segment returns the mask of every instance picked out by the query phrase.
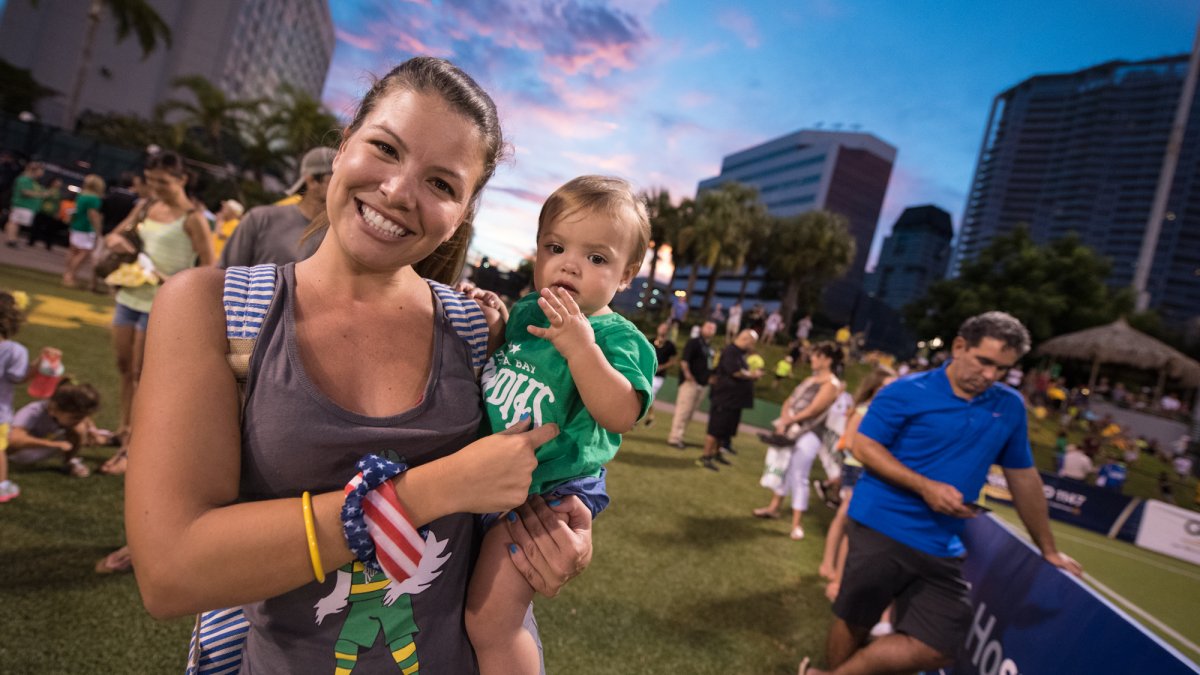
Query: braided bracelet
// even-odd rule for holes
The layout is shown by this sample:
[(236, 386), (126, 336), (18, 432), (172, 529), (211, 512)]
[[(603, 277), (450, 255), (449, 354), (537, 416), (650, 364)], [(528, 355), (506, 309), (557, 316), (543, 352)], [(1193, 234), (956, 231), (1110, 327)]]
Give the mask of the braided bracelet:
[(370, 572), (382, 570), (392, 581), (402, 581), (415, 573), (424, 549), (424, 540), (413, 524), (388, 481), (408, 469), (407, 465), (391, 461), (372, 454), (362, 458), (356, 465), (358, 472), (345, 488), (346, 498), (341, 513), (345, 538), (350, 549)]

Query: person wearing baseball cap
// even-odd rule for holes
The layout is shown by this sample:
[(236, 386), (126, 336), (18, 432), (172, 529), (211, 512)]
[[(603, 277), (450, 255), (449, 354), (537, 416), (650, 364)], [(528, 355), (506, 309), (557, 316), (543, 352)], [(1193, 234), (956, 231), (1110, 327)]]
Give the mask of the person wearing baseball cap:
[(315, 236), (301, 244), (300, 239), (311, 220), (325, 209), (327, 192), (335, 150), (327, 147), (319, 147), (306, 152), (300, 163), (299, 179), (287, 190), (289, 195), (301, 194), (300, 201), (283, 205), (261, 206), (249, 210), (236, 227), (220, 255), (218, 266), (224, 268), (235, 266), (250, 266), (268, 263), (280, 265), (305, 259), (315, 251), (322, 237)]

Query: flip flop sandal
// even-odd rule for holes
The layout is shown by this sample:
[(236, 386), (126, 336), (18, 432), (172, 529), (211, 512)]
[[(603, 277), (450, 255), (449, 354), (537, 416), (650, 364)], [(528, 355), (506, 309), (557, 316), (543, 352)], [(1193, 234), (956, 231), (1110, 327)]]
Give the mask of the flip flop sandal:
[(79, 478), (85, 478), (90, 476), (91, 472), (84, 462), (81, 458), (76, 457), (69, 460), (67, 464), (67, 471), (72, 477)]
[(765, 508), (755, 508), (752, 512), (755, 517), (765, 519), (778, 519), (780, 516), (779, 512), (770, 510), (771, 509)]

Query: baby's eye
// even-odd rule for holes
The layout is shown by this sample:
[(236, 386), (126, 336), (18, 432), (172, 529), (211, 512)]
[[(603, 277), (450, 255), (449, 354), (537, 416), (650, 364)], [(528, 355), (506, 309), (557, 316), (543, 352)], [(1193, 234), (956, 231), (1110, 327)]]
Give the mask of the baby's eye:
[(607, 261), (605, 257), (601, 255), (597, 254), (592, 254), (588, 256), (588, 261), (595, 265), (604, 265)]
[(563, 253), (565, 249), (561, 245), (552, 243), (547, 245), (547, 249), (552, 253), (559, 254)]

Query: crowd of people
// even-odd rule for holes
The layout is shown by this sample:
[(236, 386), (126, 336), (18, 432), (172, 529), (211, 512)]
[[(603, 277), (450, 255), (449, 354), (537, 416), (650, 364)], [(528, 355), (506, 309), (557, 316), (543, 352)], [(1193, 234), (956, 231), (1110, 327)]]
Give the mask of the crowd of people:
[[(507, 148), (492, 99), (465, 73), (444, 60), (421, 57), (402, 63), (370, 87), (335, 149), (317, 148), (303, 156), (288, 200), (248, 210), (228, 199), (212, 214), (188, 192), (190, 175), (181, 157), (167, 151), (149, 158), (141, 174), (106, 184), (89, 174), (72, 208), (64, 285), (75, 286), (87, 260), (125, 254), (125, 273), (90, 281), (98, 289), (119, 278), (112, 329), (120, 386), (119, 427), (110, 433), (91, 422), (101, 402), (93, 387), (64, 378), (45, 398), (13, 412), (13, 388), (48, 368), (13, 339), (22, 317), (17, 296), (0, 294), (0, 437), (0, 503), (20, 495), (7, 464), (60, 456), (73, 477), (91, 473), (77, 454), (82, 445), (113, 442), (118, 448), (101, 471), (127, 475), (127, 545), (97, 563), (98, 572), (134, 571), (147, 609), (158, 618), (237, 607), (251, 626), (243, 653), (249, 670), (300, 670), (324, 662), (348, 672), (357, 665), (445, 672), (538, 673), (542, 654), (530, 608), (535, 593), (553, 596), (590, 563), (592, 524), (608, 503), (604, 466), (636, 423), (653, 424), (653, 397), (676, 368), (680, 378), (666, 444), (686, 451), (685, 432), (706, 397), (710, 405), (696, 466), (717, 473), (737, 452), (732, 443), (768, 366), (755, 351), (788, 335), (796, 338), (770, 371), (774, 388), (808, 366), (762, 439), (769, 447), (760, 484), (771, 494), (746, 516), (779, 520), (790, 494), (789, 538), (801, 542), (813, 491), (836, 508), (819, 567), (834, 611), (824, 660), (832, 672), (907, 672), (948, 666), (971, 624), (961, 534), (991, 464), (1002, 466), (1023, 522), (1048, 563), (1080, 575), (1080, 566), (1056, 548), (1028, 439), (1025, 399), (1002, 382), (1029, 349), (1029, 334), (1016, 318), (992, 311), (965, 321), (943, 362), (906, 373), (876, 364), (853, 393), (846, 391), (841, 365), (861, 353), (861, 340), (844, 327), (829, 341), (811, 341), (813, 317), (803, 316), (790, 331), (778, 311), (718, 305), (677, 348), (689, 307), (680, 296), (651, 340), (608, 305), (637, 273), (651, 237), (645, 208), (627, 181), (588, 175), (566, 182), (545, 201), (537, 227), (532, 292), (509, 308), (496, 294), (459, 282), (479, 197)], [(51, 196), (34, 161), (15, 179), (6, 232), (10, 246)], [(1079, 447), (1063, 443), (1062, 470), (1080, 472)], [(1108, 487), (1123, 480), (1114, 468), (1102, 474)], [(716, 354), (712, 340), (723, 327), (727, 344)], [(811, 478), (819, 459), (827, 480)], [(800, 673), (821, 673), (806, 659)]]

